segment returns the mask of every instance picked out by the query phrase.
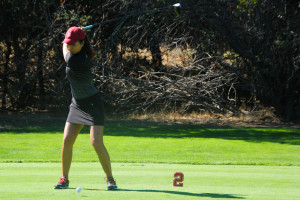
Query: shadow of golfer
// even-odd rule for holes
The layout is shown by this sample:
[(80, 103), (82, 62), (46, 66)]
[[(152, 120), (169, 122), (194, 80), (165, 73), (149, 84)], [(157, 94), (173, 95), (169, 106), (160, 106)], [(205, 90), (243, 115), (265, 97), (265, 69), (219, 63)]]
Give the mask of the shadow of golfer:
[[(240, 199), (244, 199), (244, 197), (241, 197), (235, 196), (231, 194), (227, 194), (209, 193), (200, 193), (182, 192), (178, 191), (160, 190), (139, 190), (123, 189), (119, 189), (116, 191), (120, 191), (137, 192), (146, 192), (161, 193), (165, 193), (179, 195), (191, 196), (198, 197), (202, 197), (219, 198), (225, 198)], [(85, 189), (88, 190), (100, 190), (98, 189)]]

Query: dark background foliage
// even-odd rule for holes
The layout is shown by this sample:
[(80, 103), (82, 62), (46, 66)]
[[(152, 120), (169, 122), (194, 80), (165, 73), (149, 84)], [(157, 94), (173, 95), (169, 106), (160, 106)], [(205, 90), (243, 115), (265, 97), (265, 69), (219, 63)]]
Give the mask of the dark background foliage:
[[(272, 1), (262, 0), (243, 0), (235, 1), (213, 0), (182, 0), (181, 16), (177, 16), (171, 5), (177, 1), (152, 0), (140, 1), (107, 0), (103, 1), (89, 0), (69, 0), (27, 1), (8, 0), (0, 2), (2, 10), (0, 18), (0, 104), (2, 111), (6, 110), (27, 111), (46, 110), (50, 111), (67, 110), (71, 99), (69, 84), (65, 79), (64, 64), (61, 48), (61, 42), (67, 29), (71, 26), (83, 26), (107, 20), (118, 19), (86, 31), (88, 37), (97, 53), (95, 59), (94, 78), (95, 84), (104, 97), (107, 113), (130, 113), (136, 111), (180, 110), (186, 112), (207, 110), (214, 113), (224, 113), (229, 112), (238, 114), (242, 108), (258, 109), (259, 106), (274, 107), (277, 115), (288, 121), (300, 118), (300, 73), (299, 69), (300, 59), (300, 25), (300, 6), (298, 1), (276, 0)], [(181, 63), (174, 65), (164, 62), (164, 55), (177, 49), (184, 53), (190, 59), (182, 59)], [(150, 60), (140, 52), (145, 49), (150, 53)]]

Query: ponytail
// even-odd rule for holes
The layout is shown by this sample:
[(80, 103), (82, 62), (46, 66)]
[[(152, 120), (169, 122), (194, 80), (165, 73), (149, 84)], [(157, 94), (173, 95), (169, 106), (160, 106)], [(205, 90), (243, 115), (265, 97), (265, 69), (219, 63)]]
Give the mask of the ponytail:
[(84, 44), (83, 49), (86, 53), (89, 59), (92, 59), (95, 55), (96, 54), (94, 50), (93, 50), (89, 41), (87, 37), (85, 37), (85, 39), (80, 41), (80, 42), (84, 41)]

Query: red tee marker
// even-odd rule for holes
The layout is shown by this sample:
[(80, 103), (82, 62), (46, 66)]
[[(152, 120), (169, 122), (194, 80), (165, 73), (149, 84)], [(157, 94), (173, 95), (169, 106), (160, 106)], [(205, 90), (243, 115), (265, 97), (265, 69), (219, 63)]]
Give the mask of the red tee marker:
[(182, 183), (184, 179), (184, 174), (181, 172), (175, 172), (174, 176), (173, 185), (175, 187), (183, 187), (183, 183)]

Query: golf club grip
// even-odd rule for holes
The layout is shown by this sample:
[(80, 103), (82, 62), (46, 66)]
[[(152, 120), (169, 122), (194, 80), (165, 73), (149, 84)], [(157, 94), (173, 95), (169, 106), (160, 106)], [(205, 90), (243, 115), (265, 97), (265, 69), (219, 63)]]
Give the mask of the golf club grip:
[(87, 26), (83, 28), (84, 30), (92, 28), (94, 25), (91, 25)]

